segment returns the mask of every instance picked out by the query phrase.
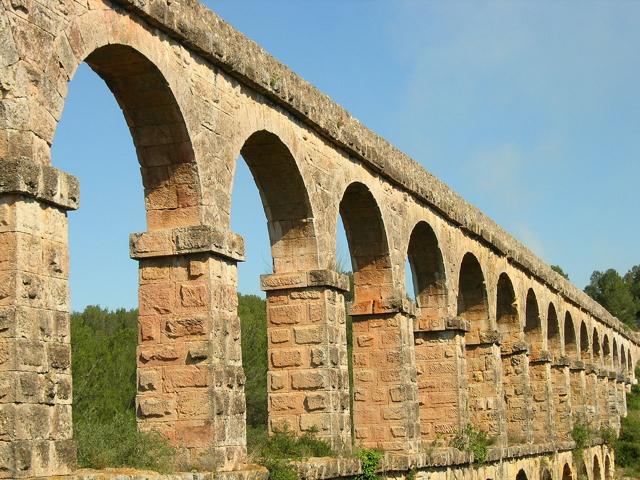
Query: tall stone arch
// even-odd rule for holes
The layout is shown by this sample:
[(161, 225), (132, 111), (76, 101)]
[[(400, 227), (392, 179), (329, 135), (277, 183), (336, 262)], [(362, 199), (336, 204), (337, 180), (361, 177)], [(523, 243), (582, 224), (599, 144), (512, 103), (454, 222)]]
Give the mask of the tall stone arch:
[(498, 279), (496, 293), (496, 321), (501, 342), (502, 372), (502, 387), (507, 423), (507, 441), (511, 444), (522, 444), (530, 441), (529, 434), (531, 430), (530, 420), (531, 416), (531, 405), (528, 399), (529, 388), (528, 381), (527, 345), (522, 338), (521, 323), (518, 313), (518, 307), (514, 288), (510, 278), (506, 273), (502, 273)]
[(564, 352), (561, 326), (555, 305), (550, 302), (548, 306), (547, 315), (547, 345), (553, 360), (551, 367), (552, 394), (554, 409), (554, 437), (560, 440), (569, 440), (571, 437), (571, 392), (569, 380), (569, 363), (563, 353)]
[(459, 270), (457, 312), (459, 317), (469, 323), (469, 331), (465, 336), (465, 350), (467, 381), (467, 392), (469, 415), (471, 424), (493, 436), (502, 436), (507, 433), (503, 418), (502, 398), (500, 398), (500, 359), (499, 334), (489, 329), (488, 299), (483, 270), (476, 257), (471, 253), (466, 253), (462, 259)]
[(353, 320), (354, 420), (356, 442), (361, 446), (383, 448), (389, 450), (417, 450), (420, 437), (418, 393), (416, 380), (413, 329), (413, 319), (406, 300), (396, 296), (392, 273), (386, 229), (378, 203), (367, 186), (358, 182), (350, 184), (344, 192), (339, 208), (345, 229), (353, 271), (354, 300), (348, 311)]
[(526, 296), (524, 333), (528, 348), (529, 358), (529, 374), (531, 389), (531, 423), (533, 439), (536, 443), (548, 440), (552, 427), (552, 407), (553, 403), (550, 387), (552, 357), (544, 348), (543, 330), (538, 301), (534, 290), (529, 288)]

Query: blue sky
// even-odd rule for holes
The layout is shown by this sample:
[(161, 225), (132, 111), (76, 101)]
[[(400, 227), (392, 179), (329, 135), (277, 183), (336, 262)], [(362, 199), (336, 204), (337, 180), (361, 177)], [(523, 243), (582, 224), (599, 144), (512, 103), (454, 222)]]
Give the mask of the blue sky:
[[(402, 149), (550, 263), (560, 264), (581, 289), (594, 269), (617, 268), (621, 273), (640, 262), (640, 188), (640, 51), (640, 2), (523, 2), (463, 2), (332, 0), (322, 2), (210, 0), (205, 4), (350, 111), (358, 119)], [(137, 305), (137, 265), (128, 258), (128, 233), (145, 229), (143, 196), (137, 161), (127, 127), (114, 99), (99, 78), (85, 66), (75, 75), (53, 147), (53, 165), (81, 178), (81, 210), (70, 214), (72, 308), (98, 303), (112, 308)], [(257, 293), (257, 276), (271, 268), (266, 222), (251, 178), (243, 164), (236, 179), (231, 227), (247, 239), (247, 262), (240, 267), (240, 291)]]

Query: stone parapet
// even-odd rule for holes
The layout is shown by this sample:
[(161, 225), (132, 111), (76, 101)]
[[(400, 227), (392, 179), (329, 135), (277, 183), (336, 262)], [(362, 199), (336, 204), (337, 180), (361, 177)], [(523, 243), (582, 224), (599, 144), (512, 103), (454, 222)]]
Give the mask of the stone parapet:
[(244, 261), (244, 241), (242, 237), (230, 231), (222, 231), (210, 226), (201, 225), (195, 226), (145, 232), (141, 233), (131, 233), (130, 238), (130, 257), (137, 260), (149, 258), (175, 256), (202, 253), (210, 253), (236, 261)]
[(349, 279), (347, 275), (330, 270), (312, 270), (305, 272), (298, 272), (278, 274), (265, 274), (260, 276), (260, 283), (262, 291), (272, 291), (292, 289), (298, 289), (310, 287), (329, 287), (344, 292), (349, 292)]
[(0, 159), (0, 194), (16, 194), (26, 196), (52, 205), (63, 210), (76, 210), (79, 206), (79, 183), (77, 178), (50, 166), (24, 160)]

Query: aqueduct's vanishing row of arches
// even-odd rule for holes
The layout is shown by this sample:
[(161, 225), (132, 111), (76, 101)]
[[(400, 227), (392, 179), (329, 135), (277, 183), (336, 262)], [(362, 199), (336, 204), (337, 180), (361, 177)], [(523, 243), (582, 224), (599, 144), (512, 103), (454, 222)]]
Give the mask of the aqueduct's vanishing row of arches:
[[(73, 469), (68, 283), (67, 212), (78, 207), (78, 185), (74, 178), (50, 166), (50, 149), (70, 78), (83, 61), (106, 81), (122, 109), (136, 146), (144, 186), (148, 232), (131, 235), (131, 254), (140, 264), (137, 410), (140, 428), (158, 430), (186, 449), (194, 463), (204, 454), (215, 457), (219, 470), (232, 469), (245, 461), (245, 409), (236, 288), (236, 263), (244, 258), (242, 239), (229, 230), (230, 197), (236, 161), (242, 154), (260, 190), (272, 245), (273, 273), (260, 279), (267, 296), (269, 348), (269, 408), (271, 429), (286, 424), (297, 433), (314, 428), (336, 447), (352, 443), (402, 452), (419, 452), (424, 445), (470, 424), (495, 436), (505, 459), (568, 450), (569, 432), (576, 421), (617, 428), (638, 356), (638, 339), (577, 289), (561, 279), (492, 222), (257, 47), (198, 4), (162, 1), (61, 0), (53, 5), (18, 1), (1, 7), (0, 86), (3, 90), (0, 134), (0, 478), (64, 474)], [(339, 216), (344, 222), (354, 273), (354, 300), (345, 306), (348, 280), (336, 270), (335, 237)], [(353, 317), (354, 435), (351, 439), (345, 313)], [(417, 302), (407, 301), (403, 270), (406, 258), (410, 260)], [(550, 478), (561, 478), (554, 466)]]

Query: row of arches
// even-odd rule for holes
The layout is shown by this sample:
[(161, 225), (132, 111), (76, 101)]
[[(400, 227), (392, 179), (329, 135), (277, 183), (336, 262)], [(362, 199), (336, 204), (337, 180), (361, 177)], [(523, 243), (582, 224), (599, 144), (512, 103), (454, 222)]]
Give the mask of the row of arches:
[[(601, 467), (599, 452), (594, 452), (588, 467), (584, 458), (577, 458), (572, 462), (559, 462), (559, 472), (553, 472), (553, 468), (545, 464), (541, 465), (539, 471), (531, 472), (527, 472), (528, 469), (519, 469), (514, 480), (525, 480), (529, 479), (550, 480), (556, 479), (567, 480), (573, 480), (580, 478), (591, 480), (612, 480), (614, 477), (613, 466), (611, 456), (607, 453), (604, 454), (604, 468)], [(577, 460), (578, 464), (574, 464)]]
[[(443, 253), (436, 231), (426, 220), (411, 226), (406, 247), (389, 231), (406, 228), (397, 212), (392, 220), (382, 192), (394, 187), (361, 167), (357, 176), (344, 161), (323, 164), (310, 148), (304, 157), (293, 145), (311, 133), (258, 96), (161, 33), (126, 15), (100, 7), (65, 20), (51, 48), (33, 49), (32, 45), (10, 46), (43, 70), (33, 85), (38, 95), (24, 95), (38, 115), (17, 115), (11, 126), (16, 131), (33, 132), (38, 141), (16, 142), (40, 146), (32, 161), (45, 164), (66, 93), (66, 83), (83, 60), (104, 79), (120, 105), (133, 138), (141, 170), (147, 219), (148, 238), (174, 241), (169, 249), (140, 255), (140, 299), (137, 412), (141, 428), (160, 430), (189, 450), (192, 459), (214, 447), (226, 470), (243, 461), (245, 450), (243, 379), (236, 295), (236, 264), (243, 255), (225, 248), (229, 237), (230, 196), (235, 166), (242, 155), (258, 187), (267, 220), (274, 276), (290, 275), (266, 282), (268, 315), (270, 409), (274, 418), (293, 423), (299, 432), (319, 427), (322, 435), (342, 442), (348, 435), (347, 398), (344, 284), (335, 280), (335, 226), (340, 215), (345, 228), (353, 275), (353, 304), (348, 308), (354, 323), (355, 435), (363, 444), (398, 450), (415, 448), (422, 427), (430, 434), (449, 433), (466, 421), (462, 399), (468, 391), (474, 419), (494, 434), (504, 430), (502, 406), (505, 395), (512, 437), (518, 432), (514, 425), (529, 418), (522, 391), (528, 388), (528, 356), (558, 341), (556, 352), (581, 354), (596, 341), (600, 357), (614, 366), (634, 365), (628, 348), (605, 335), (585, 344), (582, 327), (574, 332), (547, 314), (547, 336), (533, 289), (527, 296), (524, 326), (512, 280), (506, 271), (498, 276), (494, 298), (489, 298), (485, 270), (475, 254), (464, 252), (459, 263)], [(43, 219), (33, 235), (33, 245), (56, 244), (61, 258), (66, 258), (66, 236), (50, 234), (66, 228), (66, 215)], [(67, 271), (44, 259), (42, 290), (61, 291), (66, 298)], [(416, 296), (416, 313), (404, 303), (407, 286), (399, 279), (396, 250), (409, 259)], [(27, 297), (28, 307), (68, 316), (67, 299)], [(52, 438), (71, 440), (71, 424), (51, 426)], [(181, 242), (175, 231), (209, 235), (204, 243)], [(59, 466), (53, 456), (48, 468), (32, 476), (68, 472), (69, 465)], [(418, 362), (424, 388), (419, 400), (414, 387)], [(56, 352), (68, 348), (68, 330), (59, 344), (46, 347)], [(69, 368), (55, 364), (46, 368), (70, 377)], [(442, 359), (447, 359), (447, 382), (441, 382)], [(434, 422), (423, 426), (416, 423), (436, 412)], [(457, 278), (457, 288), (451, 289), (446, 271)], [(442, 417), (451, 418), (451, 425), (437, 424)], [(32, 265), (20, 264), (15, 269), (31, 271)], [(29, 202), (18, 200), (17, 205), (26, 211)], [(30, 255), (15, 255), (22, 263)], [(68, 398), (50, 401), (66, 405)]]

